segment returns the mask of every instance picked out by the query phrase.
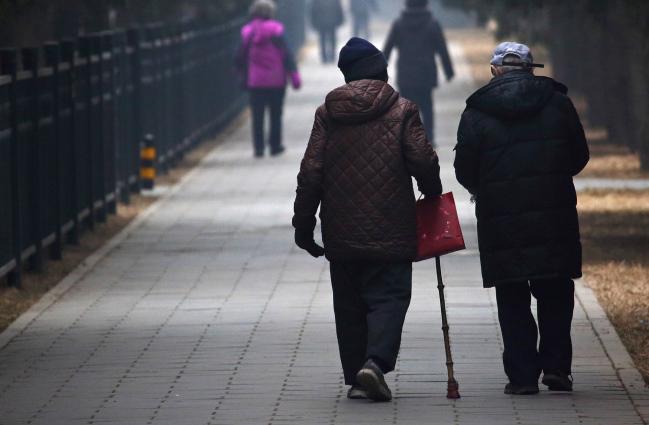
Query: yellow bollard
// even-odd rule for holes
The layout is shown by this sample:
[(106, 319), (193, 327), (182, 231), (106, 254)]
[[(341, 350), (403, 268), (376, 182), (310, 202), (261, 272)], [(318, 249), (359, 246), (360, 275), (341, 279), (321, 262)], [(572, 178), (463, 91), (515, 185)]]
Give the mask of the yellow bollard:
[(154, 138), (151, 134), (147, 134), (144, 139), (143, 147), (141, 149), (141, 159), (140, 180), (140, 184), (142, 189), (152, 190), (154, 188), (156, 173), (155, 165), (156, 161), (156, 149), (154, 145)]

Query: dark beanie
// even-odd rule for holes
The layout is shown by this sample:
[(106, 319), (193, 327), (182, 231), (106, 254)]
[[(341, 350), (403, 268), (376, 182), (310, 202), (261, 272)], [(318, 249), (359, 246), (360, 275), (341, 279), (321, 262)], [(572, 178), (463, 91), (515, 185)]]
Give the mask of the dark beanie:
[(353, 36), (341, 50), (339, 56), (338, 66), (344, 75), (347, 82), (375, 77), (386, 73), (388, 64), (383, 53), (379, 50), (371, 43), (366, 40)]

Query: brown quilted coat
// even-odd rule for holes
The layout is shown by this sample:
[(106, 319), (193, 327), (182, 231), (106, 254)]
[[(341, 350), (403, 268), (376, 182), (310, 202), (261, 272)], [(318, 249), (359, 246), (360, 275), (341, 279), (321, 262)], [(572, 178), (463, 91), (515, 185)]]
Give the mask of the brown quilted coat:
[(313, 231), (316, 222), (315, 217), (319, 204), (325, 255), (331, 261), (412, 261), (416, 256), (416, 231), (415, 198), (411, 176), (416, 178), (420, 192), (434, 197), (442, 192), (437, 155), (426, 138), (416, 105), (400, 96), (388, 83), (376, 80), (362, 80), (350, 83), (329, 93), (324, 104), (318, 108), (310, 139), (300, 168), (294, 211), (293, 225), (298, 229)]

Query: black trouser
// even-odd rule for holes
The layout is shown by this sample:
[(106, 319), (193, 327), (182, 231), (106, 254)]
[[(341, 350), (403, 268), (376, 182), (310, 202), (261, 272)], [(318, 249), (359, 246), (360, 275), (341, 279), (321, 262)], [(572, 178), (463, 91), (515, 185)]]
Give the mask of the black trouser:
[(368, 358), (373, 358), (385, 373), (394, 370), (400, 346), (402, 329), (411, 298), (412, 276), (412, 263), (347, 262), (332, 262), (330, 268), (333, 291), (334, 308), (339, 349), (346, 385), (356, 384), (356, 375)]
[(253, 142), (256, 155), (263, 154), (265, 145), (264, 128), (264, 120), (267, 107), (270, 112), (270, 133), (269, 144), (271, 149), (271, 153), (277, 152), (281, 149), (282, 141), (282, 117), (285, 92), (285, 88), (252, 88), (250, 91), (250, 104), (252, 112), (252, 120)]
[(433, 97), (433, 89), (428, 86), (399, 86), (400, 92), (402, 96), (418, 105), (421, 117), (426, 133), (427, 138), (432, 145), (436, 146), (434, 138), (434, 120)]
[(321, 58), (323, 63), (335, 62), (336, 57), (336, 49), (337, 45), (336, 28), (334, 27), (319, 30), (320, 46)]
[(365, 14), (354, 14), (353, 17), (353, 33), (355, 37), (360, 37), (364, 38), (368, 40), (370, 39), (369, 20), (369, 15)]
[[(570, 331), (574, 305), (574, 282), (568, 278), (503, 284), (496, 287), (499, 320), (504, 342), (503, 360), (505, 371), (511, 383), (522, 385), (537, 384), (541, 371), (546, 373), (557, 372), (571, 373), (572, 348)], [(538, 329), (530, 308), (531, 294), (537, 299)], [(537, 350), (537, 336), (540, 332), (540, 343)]]

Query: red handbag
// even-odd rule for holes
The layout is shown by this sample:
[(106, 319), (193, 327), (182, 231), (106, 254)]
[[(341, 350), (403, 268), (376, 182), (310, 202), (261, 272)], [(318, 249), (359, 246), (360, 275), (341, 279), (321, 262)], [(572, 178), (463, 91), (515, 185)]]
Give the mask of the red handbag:
[(418, 247), (418, 253), (416, 261), (420, 261), (444, 255), (453, 252), (465, 249), (465, 244), (454, 200), (453, 194), (449, 192), (436, 198), (427, 198), (418, 200), (416, 204)]

